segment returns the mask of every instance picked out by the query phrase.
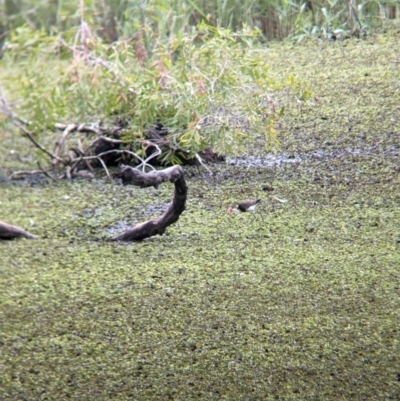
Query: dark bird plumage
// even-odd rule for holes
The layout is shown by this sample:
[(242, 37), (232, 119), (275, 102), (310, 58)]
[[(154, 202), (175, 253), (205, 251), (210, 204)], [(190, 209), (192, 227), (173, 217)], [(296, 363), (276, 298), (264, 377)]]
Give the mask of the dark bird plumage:
[(238, 205), (238, 209), (242, 212), (253, 211), (258, 203), (259, 203), (262, 201), (259, 199), (255, 200), (250, 200), (243, 202)]
[(228, 207), (228, 212), (229, 214), (233, 213), (237, 214), (243, 212), (252, 212), (256, 208), (257, 204), (261, 202), (262, 201), (259, 199), (255, 200), (251, 200), (245, 201), (239, 204), (238, 204), (237, 208)]

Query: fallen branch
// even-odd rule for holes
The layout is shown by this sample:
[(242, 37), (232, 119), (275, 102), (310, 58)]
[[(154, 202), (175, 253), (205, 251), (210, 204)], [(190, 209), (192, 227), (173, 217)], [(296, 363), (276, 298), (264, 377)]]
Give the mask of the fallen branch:
[(175, 187), (174, 198), (172, 204), (166, 212), (158, 218), (149, 220), (139, 224), (118, 236), (111, 239), (113, 241), (126, 241), (124, 242), (138, 241), (156, 235), (162, 235), (168, 226), (176, 222), (183, 211), (184, 211), (187, 197), (187, 187), (185, 182), (183, 169), (179, 166), (175, 166), (162, 170), (144, 173), (129, 166), (121, 166), (121, 172), (117, 175), (121, 178), (124, 185), (130, 184), (141, 187), (147, 187), (154, 186), (156, 189), (161, 183), (169, 181), (174, 183)]
[(7, 240), (11, 240), (17, 238), (23, 237), (29, 239), (35, 239), (38, 237), (37, 236), (30, 233), (19, 227), (8, 224), (0, 221), (0, 239)]

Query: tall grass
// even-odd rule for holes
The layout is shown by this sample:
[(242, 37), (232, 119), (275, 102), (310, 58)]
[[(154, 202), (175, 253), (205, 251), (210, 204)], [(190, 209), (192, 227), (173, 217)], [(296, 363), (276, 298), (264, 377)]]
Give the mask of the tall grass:
[[(172, 34), (176, 35), (190, 30), (192, 26), (203, 20), (214, 26), (229, 28), (235, 31), (246, 24), (252, 28), (259, 28), (266, 37), (280, 39), (293, 35), (316, 32), (322, 29), (331, 30), (340, 28), (348, 30), (378, 23), (385, 18), (395, 18), (399, 16), (399, 2), (394, 0), (222, 0), (94, 0), (85, 2), (85, 19), (98, 29), (99, 34), (106, 40), (110, 42), (122, 37), (129, 37), (147, 29), (155, 30), (160, 37), (165, 38)], [(15, 28), (24, 24), (36, 29), (44, 29), (48, 31), (63, 31), (79, 24), (80, 20), (79, 4), (80, 0), (69, 1), (57, 0), (2, 0), (3, 6), (0, 16), (4, 31)]]

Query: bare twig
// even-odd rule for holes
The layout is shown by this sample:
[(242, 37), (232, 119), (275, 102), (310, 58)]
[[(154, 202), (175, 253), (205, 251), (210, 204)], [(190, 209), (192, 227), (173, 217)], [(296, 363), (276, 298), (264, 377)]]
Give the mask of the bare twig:
[(51, 158), (53, 159), (57, 159), (62, 162), (64, 161), (55, 155), (42, 146), (41, 144), (34, 139), (33, 134), (33, 133), (28, 130), (21, 124), (16, 121), (14, 121), (14, 125), (20, 128), (23, 132), (24, 136), (26, 136), (34, 145), (45, 153)]
[[(90, 124), (91, 125), (85, 124), (79, 124), (81, 125), (76, 125), (76, 127), (74, 130), (74, 131), (81, 132), (89, 132), (94, 133), (98, 135), (101, 135), (100, 130), (100, 128), (98, 128), (94, 125)], [(59, 129), (64, 131), (69, 125), (70, 124), (55, 123), (55, 128)]]
[(102, 165), (104, 169), (105, 170), (107, 175), (111, 182), (112, 182), (112, 177), (111, 177), (109, 172), (104, 162), (101, 157), (98, 157), (98, 159)]
[(130, 143), (130, 141), (126, 141), (118, 139), (111, 138), (103, 136), (102, 139), (107, 142), (114, 144), (125, 144)]
[(54, 152), (55, 158), (52, 162), (53, 168), (54, 169), (56, 168), (59, 161), (62, 161), (61, 157), (60, 159), (60, 154), (62, 150), (65, 141), (67, 137), (72, 131), (76, 129), (76, 125), (74, 124), (70, 124), (65, 128), (63, 133), (59, 140), (56, 143), (54, 148)]
[(142, 171), (145, 172), (145, 167), (148, 166), (154, 170), (155, 170), (148, 162), (156, 157), (157, 157), (162, 153), (160, 147), (156, 144), (153, 142), (147, 140), (143, 142), (146, 146), (146, 149), (151, 146), (156, 148), (158, 150), (157, 151), (153, 153), (145, 160), (140, 160), (143, 162), (135, 168), (139, 169), (141, 167), (142, 167)]
[(70, 181), (72, 180), (71, 171), (71, 166), (67, 166), (65, 172), (65, 174), (66, 178)]
[(288, 201), (286, 199), (282, 199), (275, 196), (272, 197), (278, 201), (278, 202), (282, 203), (286, 203)]
[(195, 156), (198, 161), (202, 167), (206, 169), (209, 173), (211, 177), (213, 174), (211, 170), (207, 167), (198, 153), (196, 153)]
[(72, 176), (74, 177), (87, 178), (94, 178), (94, 174), (89, 171), (85, 170), (81, 170), (79, 171), (73, 172)]
[(212, 95), (215, 91), (215, 84), (218, 80), (223, 74), (227, 66), (228, 62), (227, 61), (221, 66), (220, 70), (219, 75), (213, 79), (210, 78), (202, 72), (201, 72), (199, 68), (195, 67), (194, 68), (195, 72), (196, 71), (202, 76), (210, 83), (211, 89), (211, 93)]
[[(82, 160), (83, 156), (82, 154), (79, 158), (75, 159), (73, 160), (76, 160), (72, 163), (71, 167), (71, 171), (74, 172), (75, 169), (79, 164)], [(88, 161), (86, 161), (87, 166), (88, 165)]]
[[(81, 142), (79, 138), (78, 139), (78, 149), (80, 150), (82, 157), (80, 159), (81, 161), (83, 157), (87, 155), (86, 154), (84, 150)], [(85, 160), (86, 165), (92, 174), (94, 171), (94, 170), (89, 160)]]
[(114, 144), (118, 144), (127, 143), (125, 141), (109, 138), (104, 136), (100, 136), (93, 141), (92, 141), (86, 149), (86, 154), (92, 148), (99, 142), (103, 141), (108, 142)]
[(54, 160), (58, 158), (50, 152), (34, 139), (33, 133), (25, 127), (30, 123), (25, 120), (20, 118), (13, 112), (6, 99), (2, 89), (0, 85), (0, 97), (2, 105), (2, 113), (11, 118), (12, 124), (22, 130), (24, 136), (26, 136), (34, 145), (45, 153)]
[(37, 162), (37, 164), (39, 168), (43, 173), (44, 174), (52, 180), (56, 181), (56, 177), (55, 179), (51, 174), (41, 167), (40, 162)]
[[(127, 150), (121, 150), (115, 149), (113, 150), (109, 150), (101, 153), (97, 155), (90, 156), (86, 156), (82, 157), (82, 160), (93, 160), (97, 159), (106, 155), (115, 153), (118, 154), (122, 154), (124, 153), (129, 154), (135, 157), (141, 161), (143, 162), (143, 159), (135, 153)], [(71, 161), (74, 162), (78, 159), (75, 159)]]
[(17, 121), (25, 126), (29, 125), (30, 122), (19, 117), (14, 113), (6, 98), (5, 97), (2, 87), (0, 85), (0, 98), (2, 106), (1, 109), (1, 113), (8, 117), (9, 117), (13, 120)]
[(8, 178), (11, 180), (17, 179), (22, 176), (26, 176), (38, 175), (42, 174), (46, 176), (52, 180), (56, 181), (57, 179), (52, 176), (51, 174), (41, 167), (40, 163), (38, 161), (37, 165), (38, 163), (39, 170), (21, 170), (13, 172)]
[[(115, 133), (120, 132), (122, 128), (118, 126), (107, 127), (101, 128), (98, 123), (91, 124), (76, 124), (76, 127), (70, 132), (93, 133), (99, 137), (107, 140), (114, 143), (127, 143), (121, 140), (105, 137), (104, 138), (104, 134), (111, 133)], [(55, 128), (64, 131), (70, 124), (55, 123)]]
[(20, 170), (12, 173), (8, 178), (11, 180), (16, 179), (22, 176), (27, 175), (45, 174), (46, 173), (42, 170)]
[(77, 154), (74, 149), (69, 149), (68, 152), (69, 160), (71, 163), (71, 160), (75, 159), (75, 155)]

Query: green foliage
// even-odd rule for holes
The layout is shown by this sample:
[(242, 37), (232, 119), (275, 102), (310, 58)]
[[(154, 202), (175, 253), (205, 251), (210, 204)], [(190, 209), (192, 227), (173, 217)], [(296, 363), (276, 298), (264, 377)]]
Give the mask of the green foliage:
[[(36, 133), (48, 134), (56, 122), (73, 123), (100, 121), (111, 126), (117, 118), (127, 122), (123, 137), (134, 151), (141, 149), (144, 130), (159, 121), (168, 128), (171, 148), (183, 148), (189, 157), (209, 146), (218, 152), (235, 154), (243, 150), (245, 142), (263, 134), (269, 146), (277, 145), (274, 123), (283, 113), (284, 105), (277, 94), (285, 87), (291, 87), (296, 95), (305, 101), (304, 94), (310, 93), (300, 83), (291, 78), (286, 82), (278, 82), (270, 76), (268, 65), (268, 49), (255, 45), (259, 39), (259, 31), (246, 27), (236, 33), (226, 29), (212, 27), (203, 23), (191, 33), (172, 37), (167, 41), (157, 40), (157, 32), (147, 39), (154, 44), (149, 59), (144, 49), (144, 37), (106, 45), (94, 35), (86, 24), (77, 31), (70, 30), (63, 37), (47, 36), (38, 31), (33, 31), (26, 27), (18, 29), (11, 35), (3, 63), (17, 63), (20, 69), (17, 75), (8, 80), (10, 87), (22, 96), (18, 113), (32, 122), (30, 128)], [(163, 155), (165, 161), (176, 162), (177, 154), (171, 151)]]
[[(266, 37), (281, 39), (291, 35), (300, 35), (319, 34), (336, 29), (352, 30), (360, 24), (370, 26), (391, 14), (390, 7), (398, 7), (396, 0), (364, 0), (355, 2), (353, 12), (350, 11), (348, 0), (232, 0), (216, 1), (151, 0), (147, 1), (127, 0), (105, 0), (100, 2), (90, 1), (82, 1), (80, 6), (85, 8), (84, 17), (96, 28), (104, 40), (111, 42), (120, 37), (130, 37), (141, 31), (145, 33), (146, 38), (148, 31), (157, 32), (161, 38), (191, 32), (192, 28), (202, 21), (207, 21), (210, 25), (228, 28), (238, 32), (245, 23), (254, 28), (259, 28)], [(60, 32), (79, 25), (81, 20), (79, 1), (43, 0), (7, 0), (1, 17), (10, 30), (25, 24), (34, 29), (44, 29), (49, 32), (56, 30)], [(355, 12), (359, 21), (353, 16)]]

